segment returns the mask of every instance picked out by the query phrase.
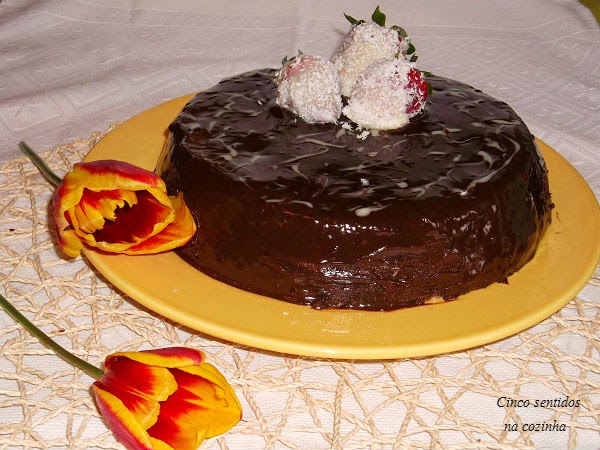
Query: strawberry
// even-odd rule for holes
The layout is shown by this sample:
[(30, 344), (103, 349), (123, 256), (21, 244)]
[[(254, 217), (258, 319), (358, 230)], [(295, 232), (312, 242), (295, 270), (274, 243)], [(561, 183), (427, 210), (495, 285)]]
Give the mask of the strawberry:
[(332, 62), (319, 56), (307, 55), (300, 52), (298, 56), (290, 60), (284, 58), (282, 67), (276, 80), (277, 86), (277, 103), (309, 123), (335, 123), (341, 113), (342, 105), (341, 95), (339, 91), (339, 76)]
[(412, 93), (412, 100), (406, 107), (406, 113), (411, 117), (419, 113), (422, 109), (425, 103), (429, 89), (424, 77), (422, 73), (416, 69), (413, 68), (408, 71), (408, 80), (405, 89)]
[(346, 117), (364, 129), (377, 129), (382, 130), (400, 128), (408, 123), (410, 119), (421, 111), (425, 104), (428, 88), (422, 73), (415, 68), (415, 64), (403, 58), (396, 58), (388, 60), (383, 59), (373, 64), (359, 77), (343, 110)]
[(299, 51), (297, 56), (290, 58), (285, 57), (282, 61), (282, 66), (278, 75), (277, 81), (281, 82), (292, 77), (292, 78), (298, 76), (302, 71), (306, 70), (310, 70), (311, 66), (317, 61), (317, 57), (310, 55), (306, 55)]

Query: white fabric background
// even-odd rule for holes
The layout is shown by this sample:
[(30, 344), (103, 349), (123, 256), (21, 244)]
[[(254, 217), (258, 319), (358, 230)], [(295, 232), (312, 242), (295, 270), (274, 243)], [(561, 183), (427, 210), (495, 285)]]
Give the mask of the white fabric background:
[[(297, 49), (326, 56), (333, 53), (348, 25), (341, 12), (368, 19), (377, 3), (388, 16), (388, 24), (403, 25), (414, 40), (422, 69), (470, 83), (509, 103), (525, 120), (532, 132), (566, 157), (577, 168), (600, 198), (600, 28), (591, 13), (575, 0), (348, 1), (208, 1), (4, 0), (0, 2), (0, 163), (18, 157), (17, 143), (23, 139), (40, 152), (88, 137), (161, 102), (211, 86), (221, 78), (250, 69), (278, 65), (284, 55), (296, 54)], [(407, 413), (408, 403), (387, 401), (393, 386), (386, 379), (399, 379), (408, 393), (418, 390), (420, 417), (430, 425), (436, 421), (435, 408), (444, 409), (438, 377), (456, 377), (457, 385), (443, 384), (443, 394), (452, 399), (466, 431), (442, 429), (435, 439), (414, 430), (414, 448), (464, 448), (467, 435), (470, 448), (479, 448), (469, 430), (479, 421), (498, 427), (506, 412), (492, 405), (483, 388), (461, 396), (465, 377), (492, 379), (501, 390), (519, 378), (524, 394), (533, 398), (556, 397), (560, 388), (546, 380), (557, 367), (574, 385), (581, 374), (569, 355), (584, 355), (591, 364), (598, 364), (598, 342), (588, 344), (578, 333), (553, 335), (553, 325), (568, 327), (571, 322), (593, 323), (598, 331), (597, 309), (580, 310), (579, 303), (564, 309), (553, 321), (484, 349), (483, 353), (462, 352), (438, 358), (383, 363), (321, 363), (228, 347), (205, 336), (197, 336), (141, 311), (106, 285), (98, 284), (82, 262), (58, 262), (46, 232), (34, 224), (10, 252), (27, 255), (15, 270), (1, 267), (0, 277), (5, 293), (24, 292), (26, 310), (50, 326), (61, 311), (41, 310), (54, 295), (50, 289), (27, 293), (28, 282), (36, 273), (26, 262), (30, 243), (46, 236), (40, 255), (48, 273), (62, 280), (72, 277), (76, 286), (65, 296), (53, 300), (77, 305), (78, 317), (58, 320), (58, 327), (72, 324), (72, 344), (90, 347), (87, 332), (99, 332), (103, 348), (96, 344), (86, 354), (92, 362), (100, 362), (105, 349), (132, 349), (181, 342), (205, 349), (231, 380), (242, 399), (247, 419), (225, 438), (209, 443), (210, 448), (344, 448), (344, 444), (329, 444), (332, 428), (343, 435), (348, 448), (390, 448), (399, 419)], [(86, 392), (90, 380), (72, 376), (72, 370), (22, 333), (5, 314), (0, 312), (0, 329), (8, 330), (0, 339), (5, 358), (0, 358), (0, 443), (5, 448), (22, 447), (1, 430), (22, 422), (31, 427), (27, 435), (40, 448), (52, 441), (56, 449), (102, 436), (101, 448), (118, 448), (94, 413)], [(568, 448), (566, 434), (540, 433), (511, 441), (515, 448)], [(21, 351), (32, 365), (46, 371), (46, 384), (30, 387), (30, 379), (14, 377), (14, 361)], [(600, 448), (598, 419), (591, 416), (580, 420), (589, 425), (578, 435), (577, 448)], [(600, 300), (597, 286), (590, 285), (578, 296), (589, 305)], [(326, 414), (333, 394), (342, 399), (343, 417)], [(91, 313), (86, 309), (89, 291), (98, 301)], [(125, 327), (126, 317), (139, 321), (137, 330)], [(1, 225), (1, 233), (8, 227), (19, 229), (18, 219)], [(517, 349), (512, 361), (503, 360), (507, 349)], [(85, 430), (71, 440), (64, 439), (71, 430)], [(25, 407), (10, 396), (26, 394)], [(61, 414), (66, 404), (78, 409), (73, 413)], [(49, 196), (41, 193), (35, 198), (42, 206)], [(490, 436), (482, 435), (483, 447), (490, 446)], [(598, 406), (597, 375), (594, 396), (591, 401)], [(33, 369), (23, 375), (36, 379), (38, 373)], [(80, 402), (68, 401), (71, 389)], [(54, 386), (65, 389), (52, 398)], [(25, 340), (25, 347), (10, 347)], [(525, 418), (530, 411), (518, 411)], [(534, 346), (543, 342), (543, 351)]]
[(415, 42), (421, 68), (472, 84), (510, 104), (526, 120), (532, 132), (568, 158), (585, 177), (596, 193), (600, 190), (598, 147), (600, 135), (600, 30), (590, 11), (574, 0), (460, 0), (449, 2), (431, 0), (411, 1), (246, 1), (240, 0), (208, 1), (29, 0), (4, 0), (0, 5), (0, 158), (5, 160), (17, 155), (16, 143), (23, 139), (40, 152), (104, 129), (162, 101), (208, 87), (226, 76), (258, 67), (277, 66), (284, 55), (296, 54), (296, 49), (331, 56), (348, 24), (341, 13), (368, 18), (377, 3), (388, 16), (388, 23), (404, 25)]

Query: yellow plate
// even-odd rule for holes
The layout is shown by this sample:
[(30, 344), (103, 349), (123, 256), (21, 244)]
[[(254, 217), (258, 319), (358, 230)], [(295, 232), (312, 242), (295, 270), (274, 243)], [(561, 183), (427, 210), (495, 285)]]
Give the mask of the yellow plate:
[[(342, 311), (337, 310), (319, 311), (249, 293), (214, 280), (188, 265), (173, 252), (149, 256), (106, 255), (90, 250), (84, 251), (90, 261), (112, 284), (145, 307), (179, 323), (218, 338), (257, 348), (305, 356), (352, 359), (380, 359), (425, 356), (467, 349), (492, 342), (517, 333), (545, 319), (570, 301), (588, 281), (597, 266), (600, 256), (600, 208), (590, 188), (572, 166), (550, 147), (539, 141), (549, 169), (551, 190), (556, 207), (553, 212), (553, 221), (540, 246), (535, 258), (509, 280), (509, 285), (498, 284), (464, 295), (456, 301), (388, 312)], [(166, 136), (166, 128), (190, 97), (186, 96), (157, 106), (138, 115), (113, 130), (90, 151), (85, 160), (120, 159), (153, 170)]]

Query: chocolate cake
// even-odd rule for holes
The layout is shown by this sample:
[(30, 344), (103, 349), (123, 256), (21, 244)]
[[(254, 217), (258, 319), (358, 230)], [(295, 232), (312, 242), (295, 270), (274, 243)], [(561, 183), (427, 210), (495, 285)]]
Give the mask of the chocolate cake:
[(170, 135), (158, 169), (172, 194), (181, 190), (199, 226), (195, 238), (177, 252), (183, 259), (211, 277), (240, 288), (277, 299), (318, 308), (389, 310), (436, 301), (456, 299), (461, 294), (504, 281), (531, 259), (550, 221), (551, 200), (544, 161), (529, 130), (515, 112), (506, 104), (460, 82), (433, 75), (426, 76), (431, 90), (424, 110), (401, 129), (358, 133), (344, 126), (344, 117), (337, 123), (308, 123), (276, 104), (275, 70), (265, 69), (234, 76), (195, 96), (169, 127)]

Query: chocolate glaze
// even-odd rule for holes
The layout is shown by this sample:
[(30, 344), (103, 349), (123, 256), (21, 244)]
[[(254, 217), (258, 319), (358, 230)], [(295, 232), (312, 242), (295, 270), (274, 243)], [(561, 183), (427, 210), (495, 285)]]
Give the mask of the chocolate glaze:
[(158, 168), (171, 192), (181, 191), (198, 224), (198, 232), (190, 243), (177, 251), (183, 259), (214, 278), (252, 292), (317, 308), (352, 308), (372, 310), (389, 310), (421, 304), (435, 296), (448, 300), (495, 282), (502, 282), (531, 259), (550, 220), (551, 204), (545, 164), (527, 127), (509, 106), (465, 84), (436, 76), (426, 78), (433, 89), (423, 113), (401, 130), (373, 132), (364, 139), (339, 124), (308, 124), (275, 104), (274, 70), (264, 69), (225, 79), (216, 86), (193, 97), (169, 128), (171, 135)]

